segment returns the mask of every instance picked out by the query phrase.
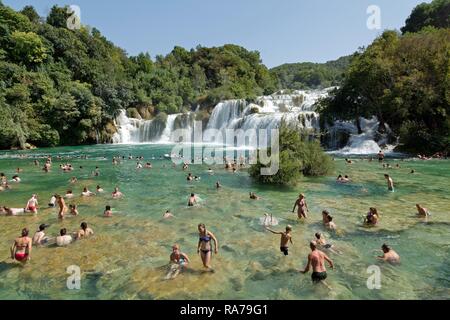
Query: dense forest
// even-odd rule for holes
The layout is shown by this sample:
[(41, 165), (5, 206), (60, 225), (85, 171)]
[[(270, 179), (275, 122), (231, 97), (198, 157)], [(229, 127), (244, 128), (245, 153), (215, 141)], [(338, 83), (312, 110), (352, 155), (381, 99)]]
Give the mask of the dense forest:
[(284, 64), (269, 70), (278, 80), (278, 85), (279, 89), (290, 89), (294, 90), (311, 89), (326, 88), (340, 85), (343, 79), (344, 72), (346, 71), (350, 63), (352, 56), (345, 56), (336, 60), (323, 63), (309, 63), (311, 62), (298, 63)]
[(273, 93), (277, 87), (277, 80), (261, 62), (259, 53), (234, 45), (210, 48), (198, 47), (189, 51), (177, 46), (167, 56), (157, 56), (154, 62), (147, 53), (130, 57), (122, 50), (106, 39), (97, 29), (85, 26), (73, 31), (66, 26), (71, 14), (68, 8), (54, 6), (46, 18), (41, 18), (30, 5), (18, 12), (2, 4), (0, 0), (0, 124), (0, 148), (24, 147), (28, 144), (39, 146), (48, 146), (104, 142), (109, 141), (115, 129), (111, 122), (121, 108), (136, 112), (145, 118), (189, 110), (199, 105), (206, 109), (211, 107), (221, 99), (240, 98), (253, 98), (259, 95)]
[(342, 85), (320, 104), (321, 120), (331, 124), (335, 120), (356, 120), (360, 117), (377, 116), (380, 121), (379, 133), (386, 130), (385, 124), (388, 124), (396, 136), (400, 137), (398, 150), (410, 152), (431, 153), (439, 151), (450, 152), (450, 26), (449, 22), (450, 0), (436, 0), (428, 4), (422, 4), (415, 8), (407, 20), (402, 34), (395, 31), (386, 31), (369, 46), (356, 54), (345, 74)]

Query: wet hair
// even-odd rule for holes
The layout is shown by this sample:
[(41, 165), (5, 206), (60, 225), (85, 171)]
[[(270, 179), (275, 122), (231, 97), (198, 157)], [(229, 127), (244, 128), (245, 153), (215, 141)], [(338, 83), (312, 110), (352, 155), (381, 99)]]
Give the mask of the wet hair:
[(111, 210), (111, 206), (107, 205), (105, 208), (105, 210)]
[(318, 239), (322, 238), (321, 237), (321, 234), (319, 233), (315, 233), (315, 237)]
[(384, 174), (384, 177), (389, 177), (389, 175), (388, 174)]
[(313, 250), (314, 249), (317, 247), (315, 242), (313, 241), (310, 242), (310, 246)]
[(26, 228), (25, 228), (23, 229), (22, 229), (21, 233), (22, 237), (24, 237), (28, 236), (29, 232), (30, 231)]
[(191, 193), (191, 197), (194, 197), (196, 195), (193, 193)]
[(345, 178), (348, 178), (348, 175), (345, 175)]
[(333, 217), (329, 215), (327, 216), (329, 217), (327, 217), (330, 223), (333, 219)]
[(87, 192), (87, 187), (84, 187), (83, 190), (83, 192)]
[(339, 175), (338, 178), (342, 178), (342, 175)]
[(82, 222), (80, 226), (82, 228), (80, 229), (86, 230), (87, 228), (88, 227), (86, 222)]
[(199, 223), (198, 226), (198, 228), (202, 227), (206, 232), (206, 227), (204, 223)]
[(382, 247), (382, 249), (387, 251), (388, 253), (391, 249), (387, 244), (383, 244)]
[(328, 217), (330, 215), (328, 211), (327, 210), (323, 210), (322, 213), (323, 214), (327, 215)]
[(63, 236), (67, 234), (67, 229), (66, 228), (62, 228), (60, 231), (60, 235)]
[(286, 227), (286, 231), (291, 231), (292, 230), (292, 226), (291, 225), (287, 225)]

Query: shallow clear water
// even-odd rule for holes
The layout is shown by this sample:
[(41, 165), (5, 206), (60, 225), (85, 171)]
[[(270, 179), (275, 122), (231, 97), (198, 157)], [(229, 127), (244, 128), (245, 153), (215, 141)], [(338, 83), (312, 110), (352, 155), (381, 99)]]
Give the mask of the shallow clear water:
[[(215, 176), (207, 175), (207, 165), (191, 166), (189, 172), (201, 176), (201, 181), (188, 183), (180, 167), (174, 168), (169, 160), (149, 160), (153, 156), (158, 157), (170, 151), (170, 146), (152, 145), (100, 145), (34, 150), (20, 154), (76, 156), (87, 154), (88, 160), (68, 159), (77, 169), (71, 173), (63, 173), (57, 168), (60, 162), (54, 158), (52, 172), (46, 173), (34, 166), (31, 159), (16, 158), (17, 152), (0, 152), (0, 171), (11, 178), (16, 167), (24, 168), (21, 184), (12, 184), (12, 190), (0, 192), (0, 205), (22, 208), (32, 193), (38, 193), (42, 208), (36, 217), (0, 217), (0, 299), (320, 299), (448, 299), (450, 295), (449, 237), (450, 215), (450, 197), (449, 193), (450, 161), (388, 160), (393, 165), (399, 163), (402, 168), (386, 170), (393, 176), (396, 186), (396, 193), (388, 193), (383, 176), (385, 170), (376, 162), (359, 161), (347, 166), (342, 159), (336, 159), (336, 175), (328, 177), (305, 179), (295, 188), (268, 187), (254, 184), (245, 171), (232, 174), (215, 165)], [(33, 233), (41, 223), (50, 223), (48, 234), (55, 235), (62, 226), (76, 232), (81, 221), (87, 221), (96, 233), (92, 238), (76, 242), (65, 248), (48, 247), (34, 248), (31, 262), (23, 268), (9, 259), (9, 247), (22, 228), (27, 226)], [(309, 250), (308, 243), (319, 230), (344, 254), (330, 254), (336, 265), (335, 270), (330, 270), (327, 282), (332, 289), (312, 285), (309, 275), (299, 274), (297, 270), (304, 267)], [(54, 209), (44, 208), (53, 193), (63, 193), (71, 187), (78, 196), (85, 185), (93, 192), (98, 183), (105, 189), (105, 194), (86, 199), (76, 196), (70, 203), (78, 203), (80, 216), (59, 222)], [(202, 221), (218, 238), (220, 245), (219, 254), (213, 256), (212, 265), (216, 272), (203, 272), (201, 261), (195, 252), (198, 239), (197, 225)], [(271, 213), (280, 220), (279, 230), (289, 223), (293, 225), (293, 245), (287, 258), (279, 250), (279, 237), (263, 230), (258, 222), (264, 213)], [(164, 280), (171, 247), (176, 241), (192, 260), (189, 270), (170, 281)], [(375, 260), (376, 250), (384, 243), (388, 243), (401, 255), (401, 266), (386, 265)], [(299, 192), (305, 193), (311, 213), (308, 221), (299, 223), (290, 211)], [(153, 163), (153, 169), (135, 170), (135, 161), (128, 160), (117, 166), (111, 166), (112, 155), (129, 155), (142, 155)], [(81, 290), (68, 290), (66, 268), (71, 265), (79, 265), (82, 273)], [(368, 290), (366, 283), (368, 278), (367, 267), (375, 264), (381, 268), (381, 290)], [(380, 226), (369, 228), (362, 227), (362, 217), (372, 205), (381, 212)], [(336, 234), (323, 230), (320, 211), (324, 209), (330, 210), (339, 229)], [(418, 201), (433, 213), (428, 221), (415, 217), (415, 205)], [(202, 198), (199, 207), (186, 207), (187, 197), (192, 191)], [(338, 173), (350, 175), (354, 182), (347, 185), (335, 184), (335, 177)], [(126, 196), (120, 200), (111, 200), (111, 191), (117, 184)], [(114, 217), (109, 219), (101, 217), (107, 204), (113, 207)], [(255, 191), (262, 199), (254, 202), (248, 198), (248, 191)], [(163, 221), (162, 216), (168, 208), (176, 217)], [(101, 174), (94, 178), (89, 174), (99, 165)], [(72, 186), (69, 182), (70, 176), (76, 176), (80, 182)], [(216, 191), (214, 184), (218, 179), (224, 187)], [(408, 174), (414, 168), (417, 174)]]

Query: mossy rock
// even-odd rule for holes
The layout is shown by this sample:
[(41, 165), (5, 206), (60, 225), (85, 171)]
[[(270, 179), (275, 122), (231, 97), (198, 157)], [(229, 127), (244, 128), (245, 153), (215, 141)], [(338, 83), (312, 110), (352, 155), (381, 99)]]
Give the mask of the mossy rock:
[(126, 110), (126, 114), (128, 118), (142, 119), (141, 115), (140, 114), (136, 108), (129, 108)]

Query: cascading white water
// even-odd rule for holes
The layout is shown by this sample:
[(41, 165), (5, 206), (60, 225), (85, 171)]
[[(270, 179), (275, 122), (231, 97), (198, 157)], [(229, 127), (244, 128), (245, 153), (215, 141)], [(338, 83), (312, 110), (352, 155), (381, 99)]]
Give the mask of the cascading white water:
[(169, 143), (172, 141), (171, 136), (171, 135), (174, 130), (174, 126), (176, 118), (181, 114), (170, 114), (172, 115), (168, 115), (167, 119), (166, 126), (158, 142), (163, 143)]
[[(319, 114), (315, 112), (315, 104), (319, 99), (327, 96), (332, 88), (321, 90), (300, 90), (287, 93), (282, 91), (272, 95), (259, 97), (252, 103), (242, 100), (229, 100), (221, 102), (214, 108), (205, 129), (216, 129), (222, 132), (226, 129), (263, 129), (267, 130), (278, 128), (282, 121), (289, 124), (316, 131), (320, 131)], [(117, 133), (113, 137), (113, 143), (140, 143), (144, 142), (167, 143), (174, 142), (173, 132), (178, 129), (184, 129), (192, 133), (195, 113), (179, 114), (168, 115), (165, 124), (159, 120), (147, 120), (128, 118), (126, 112), (122, 110), (116, 120)], [(380, 148), (379, 143), (384, 145), (385, 141), (375, 142), (375, 135), (378, 128), (378, 122), (376, 118), (368, 120), (361, 118), (362, 134), (358, 134), (356, 126), (353, 122), (338, 121), (332, 126), (327, 129), (330, 136), (328, 139), (337, 139), (338, 134), (343, 132), (349, 137), (347, 146), (335, 152), (343, 154), (369, 154), (378, 152)], [(223, 143), (223, 140), (217, 142), (214, 132), (210, 130), (205, 130), (203, 134), (203, 141), (210, 143)], [(332, 141), (328, 144), (336, 149), (338, 145), (337, 141)]]

